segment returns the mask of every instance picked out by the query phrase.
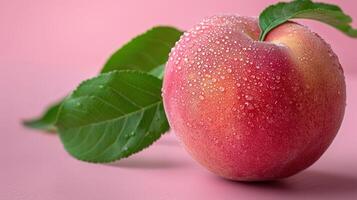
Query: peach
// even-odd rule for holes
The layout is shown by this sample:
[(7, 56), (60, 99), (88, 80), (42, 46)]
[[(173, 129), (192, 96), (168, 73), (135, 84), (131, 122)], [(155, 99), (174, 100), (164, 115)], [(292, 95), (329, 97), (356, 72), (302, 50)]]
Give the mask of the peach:
[(172, 50), (166, 67), (163, 86), (163, 97), (165, 110), (171, 127), (192, 157), (212, 172), (228, 179), (246, 181), (272, 180), (290, 176), (310, 166), (319, 158), (332, 142), (341, 124), (345, 109), (346, 93), (343, 71), (337, 57), (326, 42), (307, 28), (296, 23), (288, 22), (276, 28), (269, 33), (265, 41), (257, 41), (260, 31), (257, 18), (231, 16), (216, 16), (206, 19), (184, 34)]

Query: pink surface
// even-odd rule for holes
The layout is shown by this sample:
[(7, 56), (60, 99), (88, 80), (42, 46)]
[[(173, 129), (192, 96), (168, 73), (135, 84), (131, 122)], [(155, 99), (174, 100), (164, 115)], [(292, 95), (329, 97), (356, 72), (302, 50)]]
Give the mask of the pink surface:
[[(186, 30), (206, 16), (222, 13), (237, 13), (243, 15), (257, 15), (267, 4), (276, 1), (246, 1), (242, 0), (210, 1), (153, 1), (149, 4), (144, 1), (103, 1), (91, 2), (83, 0), (73, 1), (9, 1), (1, 0), (0, 5), (0, 91), (0, 128), (2, 137), (0, 141), (0, 199), (58, 200), (63, 199), (222, 199), (310, 199), (357, 199), (357, 148), (354, 141), (357, 141), (355, 120), (357, 116), (357, 62), (356, 58), (357, 41), (349, 38), (331, 28), (312, 22), (308, 22), (312, 29), (317, 32), (330, 43), (337, 54), (346, 72), (347, 92), (347, 107), (344, 121), (337, 137), (332, 145), (320, 160), (304, 172), (283, 181), (263, 184), (245, 184), (226, 181), (213, 175), (195, 163), (179, 145), (172, 134), (167, 135), (149, 149), (114, 165), (97, 165), (80, 162), (70, 157), (64, 150), (58, 138), (54, 135), (48, 135), (25, 129), (19, 124), (20, 120), (37, 114), (50, 102), (63, 96), (82, 80), (96, 74), (109, 54), (135, 35), (157, 24), (172, 24)], [(325, 1), (337, 3), (357, 21), (357, 1)]]

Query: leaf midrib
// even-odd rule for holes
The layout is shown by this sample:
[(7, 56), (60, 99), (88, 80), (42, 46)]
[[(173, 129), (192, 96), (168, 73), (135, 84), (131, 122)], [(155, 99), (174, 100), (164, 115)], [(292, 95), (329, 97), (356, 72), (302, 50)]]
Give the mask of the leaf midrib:
[[(158, 105), (158, 104), (162, 103), (162, 102), (161, 98), (160, 101), (150, 104), (147, 106), (141, 108), (141, 109), (131, 112), (128, 113), (119, 117), (105, 120), (104, 121), (96, 122), (84, 125), (74, 127), (62, 128), (64, 129), (80, 129), (86, 127), (94, 126), (99, 125), (106, 123), (109, 123), (113, 121), (122, 119), (134, 114), (145, 111), (147, 109), (149, 109), (153, 107)], [(62, 127), (61, 129), (60, 125), (59, 124), (59, 128), (61, 132)]]

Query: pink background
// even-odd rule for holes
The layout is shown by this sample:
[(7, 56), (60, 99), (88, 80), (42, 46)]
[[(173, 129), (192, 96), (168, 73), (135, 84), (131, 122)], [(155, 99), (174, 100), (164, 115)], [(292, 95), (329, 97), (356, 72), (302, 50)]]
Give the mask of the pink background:
[[(73, 1), (53, 0), (49, 1), (43, 0), (26, 1), (14, 0), (0, 0), (0, 135), (0, 199), (56, 200), (64, 199), (226, 199), (357, 199), (357, 137), (356, 132), (357, 102), (357, 40), (349, 38), (331, 28), (315, 22), (304, 22), (328, 41), (339, 56), (346, 73), (348, 101), (345, 118), (340, 131), (333, 144), (319, 161), (302, 173), (280, 182), (257, 184), (248, 184), (226, 181), (211, 174), (195, 163), (179, 145), (173, 134), (166, 135), (152, 147), (130, 158), (111, 165), (95, 165), (78, 161), (70, 157), (64, 150), (58, 138), (54, 135), (43, 134), (23, 128), (20, 123), (21, 119), (39, 114), (47, 104), (63, 96), (84, 79), (95, 75), (112, 52), (134, 36), (158, 24), (173, 25), (186, 30), (206, 16), (223, 13), (234, 13), (251, 16), (258, 15), (263, 8), (276, 1), (270, 0), (219, 0), (192, 1), (180, 0), (129, 1), (111, 0), (93, 1), (79, 0)], [(357, 1), (331, 0), (326, 2), (337, 3), (356, 20), (353, 24), (357, 27)]]

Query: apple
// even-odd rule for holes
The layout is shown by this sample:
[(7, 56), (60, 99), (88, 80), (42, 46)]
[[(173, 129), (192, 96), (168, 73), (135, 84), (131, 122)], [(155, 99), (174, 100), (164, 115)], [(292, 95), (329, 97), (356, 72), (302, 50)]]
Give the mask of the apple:
[(163, 87), (163, 97), (164, 105), (170, 125), (191, 156), (210, 171), (228, 179), (243, 181), (257, 181), (278, 179), (290, 176), (312, 165), (325, 151), (334, 139), (343, 119), (346, 102), (346, 91), (343, 71), (336, 55), (325, 41), (306, 27), (292, 22), (285, 23), (271, 31), (263, 41), (258, 41), (260, 30), (257, 19), (232, 15), (224, 15), (207, 18), (184, 34), (172, 50), (166, 66)]

